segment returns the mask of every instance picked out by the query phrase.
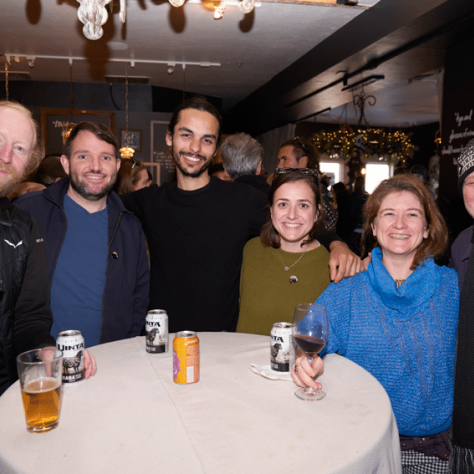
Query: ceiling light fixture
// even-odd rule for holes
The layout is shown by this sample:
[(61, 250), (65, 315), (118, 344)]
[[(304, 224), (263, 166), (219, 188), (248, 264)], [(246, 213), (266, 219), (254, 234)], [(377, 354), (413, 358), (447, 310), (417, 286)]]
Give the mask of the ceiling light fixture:
[[(92, 40), (99, 40), (103, 35), (102, 25), (104, 25), (108, 18), (108, 14), (105, 7), (113, 0), (77, 0), (80, 4), (77, 15), (80, 21), (84, 24), (83, 33), (86, 38)], [(120, 0), (120, 18), (123, 24), (125, 23), (126, 17), (126, 0)]]
[(170, 63), (169, 65), (168, 63), (168, 67), (167, 71), (169, 75), (172, 75), (174, 73), (175, 69), (175, 63)]
[(214, 19), (217, 20), (221, 19), (222, 18), (225, 11), (225, 6), (221, 6), (217, 7), (217, 5), (214, 10)]
[(242, 12), (246, 14), (250, 13), (254, 10), (255, 4), (255, 0), (243, 0), (239, 3), (239, 7)]
[(33, 68), (35, 65), (35, 57), (26, 57), (27, 63), (30, 68)]
[(132, 159), (134, 155), (135, 151), (133, 148), (129, 147), (129, 133), (128, 129), (129, 119), (129, 112), (128, 89), (128, 74), (127, 65), (125, 66), (126, 80), (126, 140), (125, 147), (120, 148), (120, 154), (123, 159)]

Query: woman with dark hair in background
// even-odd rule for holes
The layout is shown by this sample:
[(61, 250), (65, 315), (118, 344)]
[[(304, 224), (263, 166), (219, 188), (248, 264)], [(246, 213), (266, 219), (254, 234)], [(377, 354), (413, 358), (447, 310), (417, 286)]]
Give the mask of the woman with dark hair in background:
[(152, 182), (149, 177), (149, 173), (147, 169), (141, 161), (137, 161), (133, 159), (122, 159), (116, 182), (114, 189), (119, 195), (131, 192), (150, 186)]

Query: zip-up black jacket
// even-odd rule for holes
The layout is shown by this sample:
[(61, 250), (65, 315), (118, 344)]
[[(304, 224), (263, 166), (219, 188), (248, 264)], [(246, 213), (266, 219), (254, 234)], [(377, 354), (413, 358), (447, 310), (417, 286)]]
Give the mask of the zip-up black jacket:
[[(143, 328), (148, 307), (149, 293), (149, 266), (144, 235), (139, 221), (131, 212), (127, 211), (115, 192), (111, 192), (107, 198), (108, 220), (108, 250), (105, 282), (102, 303), (102, 317), (99, 343), (103, 343), (138, 336)], [(66, 234), (67, 220), (63, 205), (64, 197), (69, 187), (69, 179), (63, 179), (42, 191), (25, 194), (15, 201), (15, 205), (28, 211), (37, 221), (44, 239), (49, 280), (52, 283), (56, 266)], [(84, 248), (84, 253), (89, 249)]]
[(49, 302), (49, 293), (44, 245), (38, 225), (27, 212), (16, 208), (4, 197), (0, 202), (0, 375), (0, 395), (18, 378), (15, 358), (19, 353), (32, 349), (55, 345), (55, 340), (50, 334), (52, 318)]

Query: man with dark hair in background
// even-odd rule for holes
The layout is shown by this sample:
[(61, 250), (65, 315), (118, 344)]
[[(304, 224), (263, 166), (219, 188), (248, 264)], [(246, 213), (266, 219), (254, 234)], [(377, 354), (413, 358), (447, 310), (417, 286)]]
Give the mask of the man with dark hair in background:
[(149, 268), (144, 236), (139, 221), (125, 209), (119, 197), (112, 191), (120, 164), (116, 139), (110, 129), (103, 124), (92, 122), (81, 122), (73, 128), (66, 142), (66, 154), (61, 157), (61, 163), (69, 178), (61, 180), (41, 192), (27, 194), (18, 199), (15, 204), (31, 213), (39, 223), (44, 238), (51, 291), (51, 307), (53, 315), (52, 336), (64, 330), (77, 329), (83, 333), (86, 347), (139, 335), (143, 327), (148, 304), (149, 280)]

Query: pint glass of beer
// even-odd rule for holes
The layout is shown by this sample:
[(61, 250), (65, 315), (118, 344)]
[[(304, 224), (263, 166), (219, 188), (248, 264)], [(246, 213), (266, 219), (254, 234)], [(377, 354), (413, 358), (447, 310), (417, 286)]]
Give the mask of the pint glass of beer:
[(17, 365), (26, 420), (27, 430), (31, 432), (43, 432), (51, 430), (58, 425), (61, 407), (62, 367), (63, 362), (62, 352), (53, 348), (45, 348), (24, 352), (17, 357)]

